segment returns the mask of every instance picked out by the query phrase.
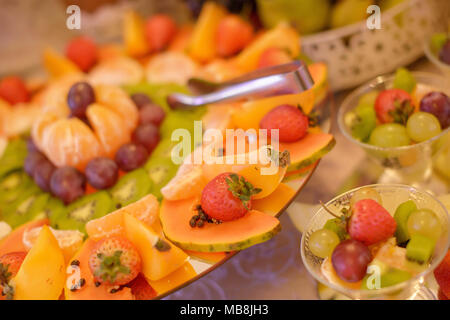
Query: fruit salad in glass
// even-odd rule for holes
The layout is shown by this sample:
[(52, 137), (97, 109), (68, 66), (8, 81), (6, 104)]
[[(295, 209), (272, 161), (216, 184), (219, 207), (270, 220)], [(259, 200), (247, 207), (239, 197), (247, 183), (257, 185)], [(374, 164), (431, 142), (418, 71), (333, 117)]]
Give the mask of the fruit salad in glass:
[(446, 76), (450, 76), (450, 38), (449, 34), (445, 33), (437, 33), (432, 35), (429, 40), (425, 45), (424, 51), (428, 59), (442, 71)]
[(381, 76), (355, 90), (344, 101), (339, 111), (338, 121), (341, 132), (351, 141), (359, 145), (367, 152), (369, 156), (385, 169), (384, 179), (379, 182), (412, 184), (426, 181), (432, 174), (432, 158), (443, 146), (448, 138), (450, 122), (450, 99), (448, 90), (445, 86), (445, 80), (440, 76), (426, 73), (412, 72), (400, 67), (393, 76)]
[(311, 220), (303, 235), (301, 245), (301, 254), (305, 265), (310, 273), (320, 282), (354, 299), (403, 299), (434, 298), (433, 294), (422, 285), (426, 276), (436, 267), (445, 256), (449, 243), (449, 217), (446, 209), (438, 200), (429, 194), (405, 185), (383, 185), (379, 184), (358, 188), (340, 195), (321, 207)]

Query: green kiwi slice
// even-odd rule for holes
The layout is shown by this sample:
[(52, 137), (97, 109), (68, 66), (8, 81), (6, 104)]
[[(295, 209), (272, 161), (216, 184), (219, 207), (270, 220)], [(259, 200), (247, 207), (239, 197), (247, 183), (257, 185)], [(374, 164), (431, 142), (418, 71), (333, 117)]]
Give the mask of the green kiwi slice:
[(175, 175), (177, 171), (178, 166), (173, 163), (170, 158), (151, 157), (151, 159), (146, 163), (145, 167), (151, 180), (153, 184), (153, 193), (158, 199), (162, 199), (162, 195), (160, 189), (166, 185)]
[(0, 160), (0, 177), (2, 177), (6, 174), (14, 170), (22, 168), (27, 154), (27, 150), (26, 141), (22, 139), (16, 139), (10, 141), (6, 147), (4, 152)]
[(67, 206), (64, 211), (58, 214), (52, 219), (54, 225), (58, 227), (58, 229), (78, 230), (85, 233), (85, 224), (90, 220), (102, 217), (103, 216), (112, 211), (112, 200), (107, 191), (100, 191), (95, 193), (84, 196)]
[(128, 173), (120, 178), (116, 185), (112, 187), (109, 191), (112, 197), (115, 208), (116, 209), (123, 207), (140, 199), (144, 196), (150, 193), (152, 189), (152, 182), (150, 179), (149, 175), (145, 169), (139, 168)]
[(51, 196), (47, 193), (40, 193), (38, 190), (34, 189), (34, 192), (27, 192), (25, 195), (15, 202), (14, 206), (13, 206), (2, 215), (3, 220), (9, 224), (13, 228), (21, 225), (29, 221), (42, 218), (45, 218), (45, 215), (41, 215), (39, 214), (42, 210)]
[(3, 207), (7, 206), (16, 200), (22, 195), (24, 190), (27, 190), (30, 186), (35, 185), (31, 179), (25, 172), (20, 170), (16, 170), (9, 173), (3, 177), (0, 181), (0, 206)]
[(46, 217), (50, 220), (50, 224), (53, 228), (58, 229), (59, 229), (58, 222), (61, 217), (65, 215), (66, 206), (64, 204), (61, 200), (55, 197), (51, 196), (50, 196), (47, 202), (40, 212), (36, 215)]

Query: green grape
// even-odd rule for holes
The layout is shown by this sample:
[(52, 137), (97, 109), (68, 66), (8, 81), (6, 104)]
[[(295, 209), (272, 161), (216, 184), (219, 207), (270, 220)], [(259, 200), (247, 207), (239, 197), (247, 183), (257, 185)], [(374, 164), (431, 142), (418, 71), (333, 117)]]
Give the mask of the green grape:
[(373, 107), (375, 104), (376, 98), (378, 97), (379, 91), (375, 90), (373, 90), (360, 96), (358, 101), (358, 105), (370, 105)]
[(354, 192), (350, 200), (350, 206), (353, 207), (355, 203), (361, 200), (366, 199), (371, 199), (377, 202), (381, 205), (382, 205), (382, 199), (380, 194), (374, 189), (370, 187), (364, 187)]
[(330, 256), (335, 248), (340, 242), (340, 240), (336, 233), (330, 230), (326, 229), (321, 229), (312, 233), (309, 239), (309, 247), (312, 253), (317, 256), (321, 258), (325, 258)]
[(409, 117), (406, 127), (408, 136), (413, 140), (417, 142), (425, 141), (437, 135), (441, 132), (441, 128), (439, 120), (432, 114), (427, 112), (416, 112)]
[(393, 87), (398, 89), (402, 89), (409, 93), (411, 93), (414, 89), (416, 85), (416, 81), (414, 77), (407, 69), (403, 68), (398, 68), (400, 69), (397, 69), (393, 83)]
[(437, 240), (441, 234), (441, 226), (440, 221), (432, 210), (426, 209), (420, 209), (411, 213), (408, 219), (407, 223), (407, 227), (409, 235), (411, 236), (417, 233), (434, 240)]
[(372, 131), (376, 126), (376, 114), (373, 105), (365, 104), (360, 104), (352, 111), (347, 113), (344, 119), (346, 124), (349, 128), (351, 132), (353, 137), (359, 140), (363, 141), (367, 140), (370, 135)]
[(386, 147), (384, 148), (405, 146), (410, 144), (410, 139), (408, 135), (405, 127), (399, 124), (395, 123), (387, 123), (389, 124), (384, 124), (377, 127), (372, 131), (369, 141), (370, 144), (380, 147)]

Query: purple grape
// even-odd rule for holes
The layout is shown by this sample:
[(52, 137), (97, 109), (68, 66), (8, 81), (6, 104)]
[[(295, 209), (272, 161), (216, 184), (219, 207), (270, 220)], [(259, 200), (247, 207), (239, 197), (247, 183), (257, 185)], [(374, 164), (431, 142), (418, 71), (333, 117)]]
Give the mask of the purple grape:
[(51, 189), (50, 184), (51, 178), (56, 168), (55, 167), (48, 159), (44, 158), (42, 158), (38, 163), (37, 161), (34, 171), (33, 178), (35, 182), (42, 190), (46, 192), (50, 192)]
[(331, 257), (333, 266), (338, 276), (342, 279), (349, 282), (357, 282), (364, 278), (368, 265), (372, 259), (370, 251), (367, 246), (362, 243), (355, 240), (350, 239), (344, 241), (337, 245), (333, 252)]
[(38, 147), (37, 147), (32, 139), (33, 138), (29, 138), (27, 141), (27, 148), (28, 152), (39, 152), (39, 151)]
[(98, 157), (100, 158), (95, 158), (90, 161), (89, 162), (86, 167), (85, 172), (88, 183), (92, 186), (97, 189), (106, 189), (114, 185), (118, 178), (118, 167), (116, 163), (111, 159), (103, 157)]
[(163, 109), (159, 106), (154, 104), (150, 104), (143, 106), (139, 111), (139, 123), (142, 124), (153, 124), (157, 126), (160, 126), (165, 117), (165, 113)]
[(141, 125), (137, 127), (132, 136), (132, 141), (137, 144), (144, 146), (147, 150), (149, 154), (151, 153), (158, 144), (160, 140), (160, 136), (158, 128), (152, 124), (144, 124), (146, 125)]
[(72, 115), (81, 118), (86, 118), (86, 112), (87, 108), (90, 104), (95, 102), (95, 94), (93, 89), (91, 85), (86, 82), (76, 82), (70, 89), (68, 93), (67, 102), (71, 110)]
[(35, 152), (29, 152), (26, 157), (24, 163), (24, 169), (27, 174), (32, 177), (33, 177), (35, 170), (37, 164), (42, 160), (47, 160), (45, 156), (41, 153), (37, 151), (33, 151)]
[(50, 181), (50, 187), (52, 194), (61, 199), (65, 204), (69, 204), (80, 197), (84, 195), (85, 191), (86, 184), (86, 180), (83, 174), (76, 169), (72, 167), (62, 167), (55, 170), (52, 175)]
[(131, 94), (131, 98), (135, 104), (138, 109), (140, 109), (145, 106), (152, 103), (151, 99), (145, 94), (143, 93), (136, 93), (132, 95)]
[(448, 40), (443, 46), (439, 52), (439, 59), (443, 62), (450, 65), (450, 40)]
[(139, 144), (129, 143), (121, 146), (117, 152), (115, 156), (115, 160), (119, 167), (121, 169), (125, 171), (130, 171), (140, 167), (145, 163), (148, 157), (148, 153), (145, 147)]
[(420, 102), (420, 110), (426, 112), (430, 113), (437, 117), (441, 125), (441, 129), (445, 129), (450, 126), (450, 98), (445, 93), (441, 92), (430, 92), (424, 96)]

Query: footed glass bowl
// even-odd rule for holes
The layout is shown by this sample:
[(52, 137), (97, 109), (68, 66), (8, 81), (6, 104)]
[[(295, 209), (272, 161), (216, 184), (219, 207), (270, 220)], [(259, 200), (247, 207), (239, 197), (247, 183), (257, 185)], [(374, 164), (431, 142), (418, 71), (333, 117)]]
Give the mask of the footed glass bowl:
[[(319, 258), (312, 253), (309, 248), (309, 238), (312, 232), (322, 228), (328, 219), (333, 217), (321, 207), (311, 219), (302, 236), (301, 245), (301, 254), (303, 262), (307, 269), (316, 280), (325, 285), (353, 299), (406, 299), (421, 300), (436, 299), (433, 293), (424, 285), (427, 277), (439, 264), (446, 254), (450, 243), (450, 237), (449, 233), (450, 225), (448, 213), (443, 204), (433, 196), (426, 192), (421, 191), (413, 187), (395, 184), (377, 184), (368, 186), (373, 188), (381, 195), (383, 206), (393, 215), (396, 209), (399, 204), (408, 200), (413, 200), (416, 204), (418, 208), (427, 208), (433, 210), (440, 221), (442, 228), (442, 233), (436, 244), (435, 249), (428, 267), (426, 269), (409, 280), (396, 285), (376, 290), (359, 290), (346, 288), (330, 282), (321, 272), (321, 266), (324, 259)], [(327, 203), (326, 206), (334, 212), (340, 212), (341, 209), (349, 206), (349, 202), (354, 192), (361, 188), (356, 188), (338, 196)]]
[[(438, 135), (428, 140), (423, 142), (400, 147), (383, 148), (362, 142), (354, 138), (344, 120), (346, 113), (357, 107), (359, 98), (366, 93), (375, 90), (381, 91), (382, 90), (392, 88), (394, 76), (379, 76), (372, 81), (356, 89), (346, 97), (339, 109), (337, 121), (341, 132), (351, 142), (357, 144), (365, 150), (370, 159), (374, 161), (385, 170), (378, 183), (401, 183), (419, 186), (430, 178), (432, 173), (432, 158), (436, 154), (443, 148), (450, 135), (450, 127), (444, 130)], [(445, 86), (445, 78), (439, 75), (421, 72), (413, 72), (417, 85), (414, 96), (418, 104), (424, 95), (431, 91), (441, 91), (449, 95), (449, 88)]]

